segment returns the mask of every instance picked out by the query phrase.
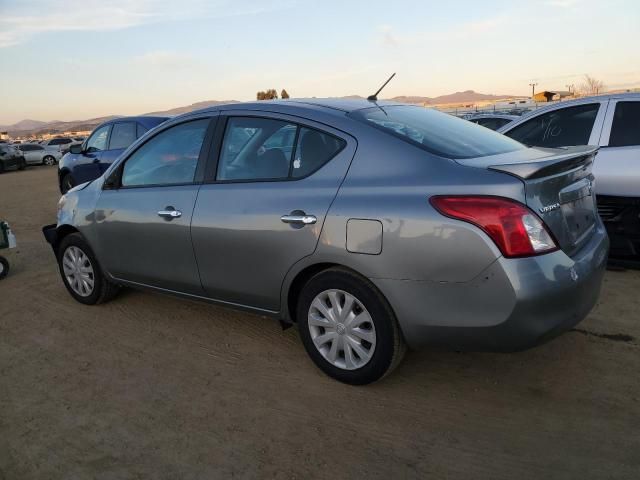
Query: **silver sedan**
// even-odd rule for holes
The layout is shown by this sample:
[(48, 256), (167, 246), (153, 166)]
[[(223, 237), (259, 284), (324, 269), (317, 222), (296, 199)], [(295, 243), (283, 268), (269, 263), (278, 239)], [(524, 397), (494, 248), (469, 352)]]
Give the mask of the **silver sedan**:
[(431, 109), (374, 100), (309, 99), (223, 105), (175, 117), (146, 133), (125, 150), (101, 177), (71, 189), (59, 202), (57, 223), (42, 230), (55, 251), (61, 276), (70, 295), (81, 304), (98, 304), (112, 298), (122, 286), (147, 289), (247, 310), (297, 326), (308, 354), (320, 369), (338, 380), (352, 384), (370, 383), (393, 371), (407, 347), (442, 346), (457, 350), (516, 350), (531, 347), (569, 329), (582, 320), (597, 301), (607, 259), (608, 241), (592, 195), (592, 165), (597, 148), (531, 149), (494, 131)]
[(49, 165), (49, 166), (57, 164), (62, 157), (62, 153), (60, 151), (53, 149), (48, 149), (37, 143), (26, 143), (15, 146), (22, 152), (27, 164), (32, 165)]

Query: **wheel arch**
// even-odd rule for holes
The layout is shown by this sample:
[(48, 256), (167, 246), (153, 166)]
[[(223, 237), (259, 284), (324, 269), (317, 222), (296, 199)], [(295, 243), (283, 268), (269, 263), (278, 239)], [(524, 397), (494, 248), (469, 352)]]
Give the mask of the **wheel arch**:
[(346, 265), (340, 263), (328, 261), (319, 261), (302, 266), (288, 275), (289, 281), (285, 280), (283, 291), (281, 321), (288, 323), (297, 323), (296, 312), (298, 299), (303, 288), (312, 277), (323, 271), (333, 268), (339, 268), (354, 274), (365, 279), (367, 278), (356, 270)]
[(66, 237), (71, 234), (78, 233), (82, 235), (79, 230), (75, 227), (71, 225), (67, 224), (63, 224), (56, 228), (56, 237), (54, 242), (52, 246), (57, 256), (58, 252), (58, 248), (62, 240)]

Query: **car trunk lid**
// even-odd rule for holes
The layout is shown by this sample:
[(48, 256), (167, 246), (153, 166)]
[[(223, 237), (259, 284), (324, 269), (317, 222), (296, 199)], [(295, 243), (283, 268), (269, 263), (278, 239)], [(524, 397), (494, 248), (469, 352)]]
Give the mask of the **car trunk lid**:
[(519, 178), (525, 185), (526, 204), (543, 220), (563, 251), (571, 256), (584, 245), (595, 231), (597, 211), (593, 185), (592, 166), (598, 147), (588, 146), (549, 149), (531, 148), (498, 155), (471, 159), (457, 160), (460, 164), (502, 172)]

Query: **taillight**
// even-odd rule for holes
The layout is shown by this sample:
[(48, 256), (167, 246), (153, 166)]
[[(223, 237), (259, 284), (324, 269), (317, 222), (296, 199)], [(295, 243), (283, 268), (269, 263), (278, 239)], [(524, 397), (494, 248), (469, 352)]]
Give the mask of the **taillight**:
[(434, 196), (430, 198), (430, 203), (443, 215), (473, 224), (482, 229), (494, 242), (505, 257), (520, 257), (531, 256), (549, 252), (558, 249), (556, 243), (540, 218), (523, 204), (507, 198), (490, 196)]

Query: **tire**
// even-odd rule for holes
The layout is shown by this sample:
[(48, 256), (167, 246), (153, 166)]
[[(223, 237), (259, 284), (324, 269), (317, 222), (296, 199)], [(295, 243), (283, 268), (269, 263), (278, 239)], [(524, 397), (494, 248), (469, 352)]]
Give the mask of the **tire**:
[(9, 272), (10, 268), (9, 262), (4, 257), (0, 256), (0, 280), (4, 279), (7, 276)]
[(22, 160), (18, 165), (18, 170), (24, 170), (26, 167), (26, 160), (22, 159)]
[(66, 194), (69, 190), (75, 186), (75, 182), (72, 177), (70, 173), (66, 173), (62, 178), (60, 186), (60, 190), (62, 194)]
[(43, 158), (42, 165), (52, 166), (56, 164), (56, 161), (54, 157), (50, 155), (48, 155)]
[[(58, 266), (64, 284), (73, 298), (80, 303), (87, 305), (95, 305), (109, 301), (118, 293), (119, 287), (105, 276), (90, 246), (79, 233), (74, 233), (63, 238), (57, 250)], [(68, 274), (70, 266), (72, 270), (83, 268), (83, 272), (77, 271), (73, 276), (84, 275), (85, 282), (89, 285), (89, 278), (93, 283), (92, 288), (85, 289), (81, 281), (73, 284)], [(71, 260), (74, 258), (79, 260), (75, 263)], [(90, 274), (86, 268), (91, 268)], [(84, 257), (79, 255), (79, 251)]]
[[(297, 313), (297, 321), (302, 341), (307, 352), (316, 365), (325, 373), (336, 380), (353, 385), (363, 385), (377, 381), (392, 372), (400, 363), (406, 351), (406, 345), (392, 309), (384, 297), (370, 281), (351, 271), (341, 268), (331, 268), (317, 274), (308, 281), (298, 298)], [(334, 301), (346, 308), (348, 296), (354, 297), (353, 307), (347, 310), (345, 320), (329, 321), (330, 315), (323, 315), (315, 302), (327, 300), (324, 305), (325, 310), (337, 311), (333, 305)], [(333, 337), (330, 346), (328, 341), (319, 347), (315, 346), (327, 337), (327, 333)], [(338, 353), (333, 354), (335, 361), (331, 360), (333, 349)], [(333, 346), (334, 342), (338, 342), (337, 347)], [(364, 336), (373, 341), (364, 340)], [(361, 323), (357, 327), (358, 318)]]

